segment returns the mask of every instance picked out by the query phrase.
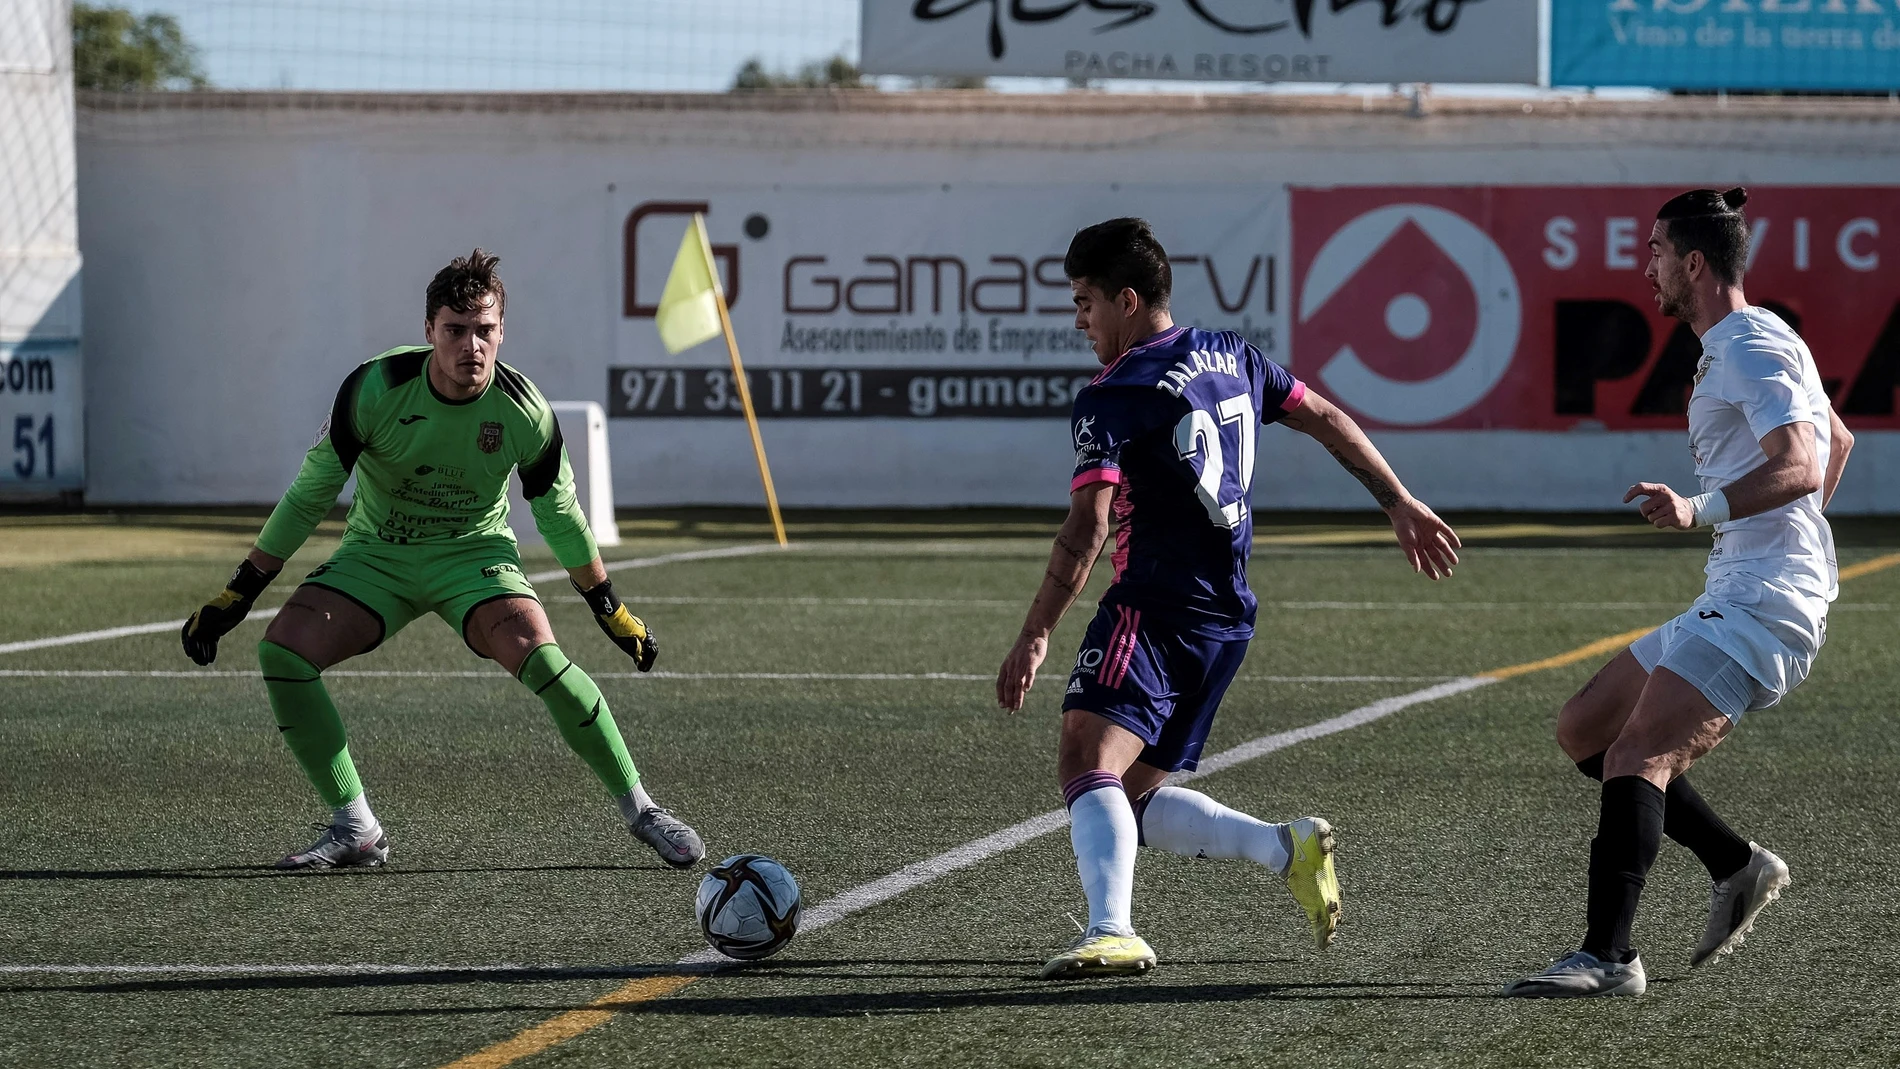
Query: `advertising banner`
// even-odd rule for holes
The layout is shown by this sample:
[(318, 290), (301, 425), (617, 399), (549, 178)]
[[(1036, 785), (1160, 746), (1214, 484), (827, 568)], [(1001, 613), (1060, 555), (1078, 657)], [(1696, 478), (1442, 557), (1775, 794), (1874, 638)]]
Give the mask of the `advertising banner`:
[(39, 340), (0, 343), (0, 459), (0, 494), (7, 496), (81, 489), (85, 484), (84, 471), (83, 388), (81, 378), (80, 346), (77, 340)]
[[(1394, 187), (1292, 190), (1291, 369), (1370, 426), (1396, 429), (1669, 430), (1682, 428), (1701, 346), (1689, 327), (1659, 315), (1644, 269), (1655, 212), (1679, 187)], [(1900, 429), (1894, 402), (1900, 375), (1900, 187), (1752, 188), (1746, 210), (1753, 241), (1744, 289), (1752, 303), (1773, 309), (1804, 336), (1842, 417), (1854, 428)]]
[(1239, 331), (1270, 356), (1280, 352), (1279, 306), (1286, 213), (1284, 188), (1196, 188), (1099, 183), (1058, 188), (978, 185), (783, 188), (769, 186), (707, 192), (700, 198), (629, 198), (614, 209), (623, 244), (616, 354), (607, 382), (609, 418), (739, 418), (739, 400), (722, 346), (712, 342), (675, 358), (664, 356), (652, 320), (672, 257), (692, 213), (704, 211), (759, 416), (766, 420), (1067, 418), (1074, 392), (1100, 369), (1085, 336), (1075, 328), (1072, 295), (1061, 261), (1076, 229), (1131, 213), (1148, 218), (1170, 254), (1174, 276), (1174, 315), (1183, 322)]
[(1676, 89), (1890, 91), (1900, 86), (1900, 8), (1890, 0), (1551, 0), (1550, 83), (1559, 86), (1644, 86)]
[(1535, 83), (1539, 77), (1540, 4), (1529, 0), (1164, 0), (1137, 3), (1079, 2), (1030, 6), (1018, 0), (866, 0), (862, 5), (861, 48), (863, 69), (872, 74), (971, 76), (1007, 75), (1221, 81)]

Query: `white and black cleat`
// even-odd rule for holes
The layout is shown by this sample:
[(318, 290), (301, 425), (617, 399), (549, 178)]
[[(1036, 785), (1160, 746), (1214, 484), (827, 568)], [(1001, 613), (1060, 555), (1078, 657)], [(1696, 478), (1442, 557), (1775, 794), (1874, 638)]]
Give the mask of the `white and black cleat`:
[(276, 863), (276, 868), (282, 870), (321, 870), (360, 867), (375, 867), (385, 864), (389, 855), (389, 839), (379, 826), (368, 836), (345, 835), (336, 825), (325, 826), (323, 835), (307, 849), (285, 856)]
[(1734, 951), (1745, 939), (1763, 908), (1775, 900), (1792, 882), (1788, 867), (1779, 857), (1751, 842), (1751, 858), (1747, 865), (1725, 880), (1712, 882), (1710, 911), (1705, 932), (1693, 953), (1690, 963), (1692, 968), (1708, 964)]
[(663, 862), (672, 867), (682, 869), (691, 867), (705, 856), (705, 846), (699, 834), (668, 810), (657, 806), (650, 806), (640, 812), (629, 828), (632, 837), (652, 847)]
[(1646, 975), (1639, 956), (1626, 963), (1606, 962), (1587, 952), (1580, 950), (1565, 956), (1543, 972), (1509, 984), (1501, 993), (1504, 997), (1537, 998), (1564, 998), (1638, 996), (1646, 991)]

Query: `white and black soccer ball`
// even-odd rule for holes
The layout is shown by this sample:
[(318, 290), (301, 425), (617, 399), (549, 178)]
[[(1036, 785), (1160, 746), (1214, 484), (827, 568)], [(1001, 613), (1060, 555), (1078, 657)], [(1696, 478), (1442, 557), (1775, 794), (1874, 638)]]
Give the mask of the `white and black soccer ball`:
[(729, 957), (742, 960), (755, 960), (769, 956), (784, 946), (795, 935), (801, 914), (801, 895), (797, 882), (784, 866), (762, 855), (750, 854), (727, 857), (705, 875), (697, 891), (696, 910), (701, 929), (710, 947)]

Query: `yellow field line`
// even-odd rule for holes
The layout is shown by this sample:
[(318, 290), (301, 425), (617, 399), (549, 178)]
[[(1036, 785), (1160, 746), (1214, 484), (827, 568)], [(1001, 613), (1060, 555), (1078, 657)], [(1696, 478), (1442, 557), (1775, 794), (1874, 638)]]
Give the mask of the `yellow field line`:
[(659, 998), (677, 991), (694, 981), (697, 976), (667, 975), (634, 980), (583, 1008), (565, 1012), (514, 1036), (449, 1064), (445, 1069), (499, 1069), (580, 1035), (608, 1021), (623, 1007)]
[(1839, 580), (1844, 581), (1865, 576), (1900, 564), (1900, 553), (1891, 553), (1840, 569), (1838, 573)]
[[(568, 1011), (503, 1041), (448, 1064), (444, 1069), (499, 1069), (585, 1033), (611, 1020), (616, 1012), (633, 1005), (671, 995), (700, 978), (699, 974), (646, 977), (629, 983), (581, 1009)], [(1599, 639), (1553, 657), (1477, 673), (1476, 677), (1500, 680), (1566, 666), (1614, 652), (1655, 628), (1646, 627)], [(1840, 570), (1839, 578), (1846, 581), (1900, 565), (1900, 552), (1879, 557)]]
[(1655, 626), (1648, 626), (1594, 641), (1562, 654), (1539, 660), (1477, 673), (1477, 677), (1502, 680), (1526, 674), (1565, 666), (1616, 651), (1653, 630)]

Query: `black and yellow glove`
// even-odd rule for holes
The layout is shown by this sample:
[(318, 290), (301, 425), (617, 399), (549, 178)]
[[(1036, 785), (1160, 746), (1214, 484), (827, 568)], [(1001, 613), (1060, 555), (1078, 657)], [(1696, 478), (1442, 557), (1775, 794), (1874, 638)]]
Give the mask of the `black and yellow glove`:
[(611, 640), (633, 659), (638, 670), (645, 673), (650, 670), (657, 656), (658, 646), (652, 629), (639, 618), (632, 615), (614, 593), (610, 580), (603, 580), (599, 585), (584, 591), (575, 583), (576, 589), (593, 613), (598, 625)]
[(279, 571), (263, 572), (247, 559), (241, 562), (221, 593), (193, 614), (184, 624), (181, 635), (184, 652), (198, 665), (210, 665), (215, 661), (218, 640), (239, 624), (249, 612), (257, 598), (277, 575)]

